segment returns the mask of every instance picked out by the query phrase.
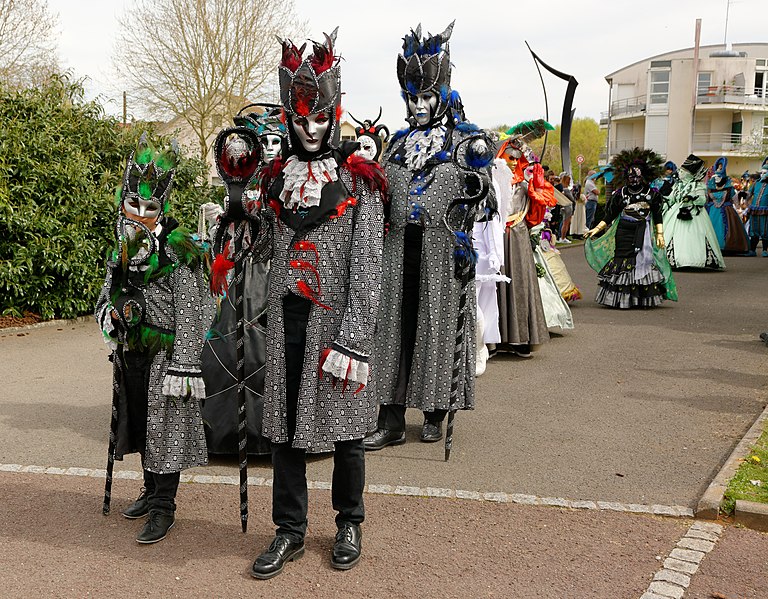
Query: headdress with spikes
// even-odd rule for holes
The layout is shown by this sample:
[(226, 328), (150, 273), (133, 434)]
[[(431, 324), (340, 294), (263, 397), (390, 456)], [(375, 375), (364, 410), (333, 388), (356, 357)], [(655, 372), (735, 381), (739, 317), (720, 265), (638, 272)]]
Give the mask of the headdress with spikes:
[(304, 116), (328, 111), (332, 125), (330, 134), (331, 146), (336, 147), (336, 133), (341, 112), (340, 107), (341, 91), (340, 58), (333, 53), (338, 30), (337, 26), (330, 35), (324, 33), (325, 41), (321, 43), (313, 42), (313, 51), (308, 57), (302, 58), (307, 43), (298, 48), (289, 40), (278, 39), (282, 45), (282, 59), (278, 70), (281, 104), (288, 116)]
[(433, 117), (439, 118), (444, 115), (452, 98), (450, 84), (451, 69), (449, 45), (449, 41), (455, 22), (451, 23), (442, 33), (435, 35), (428, 33), (426, 37), (422, 38), (421, 24), (403, 38), (403, 51), (397, 58), (397, 75), (403, 94), (415, 95), (419, 93), (432, 92), (438, 97), (438, 104)]
[(118, 196), (120, 205), (125, 207), (127, 213), (142, 216), (155, 216), (166, 211), (169, 196), (179, 156), (178, 148), (175, 141), (171, 142), (171, 147), (160, 150), (156, 149), (148, 140), (145, 132), (140, 138), (137, 148), (131, 154), (127, 162)]
[(627, 184), (627, 176), (631, 168), (639, 168), (644, 181), (648, 183), (659, 177), (662, 171), (663, 161), (662, 157), (651, 149), (642, 149), (636, 146), (635, 148), (623, 150), (614, 156), (611, 162), (614, 173), (615, 187), (621, 187)]

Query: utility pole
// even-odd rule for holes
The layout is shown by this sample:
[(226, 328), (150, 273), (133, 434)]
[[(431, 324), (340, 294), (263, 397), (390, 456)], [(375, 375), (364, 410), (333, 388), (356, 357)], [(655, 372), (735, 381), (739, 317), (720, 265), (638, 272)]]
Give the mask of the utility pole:
[(702, 19), (696, 19), (695, 32), (695, 40), (693, 60), (693, 77), (692, 94), (691, 113), (690, 134), (689, 139), (688, 154), (692, 154), (694, 149), (695, 124), (698, 93), (698, 79), (699, 57), (701, 25)]
[(123, 124), (125, 128), (127, 125), (127, 94), (124, 90), (123, 95)]

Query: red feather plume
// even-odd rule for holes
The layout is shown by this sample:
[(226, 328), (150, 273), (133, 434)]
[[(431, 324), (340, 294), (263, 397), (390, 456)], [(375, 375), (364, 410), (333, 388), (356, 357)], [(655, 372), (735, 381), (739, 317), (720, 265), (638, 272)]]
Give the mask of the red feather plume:
[(326, 34), (324, 34), (326, 40), (325, 44), (314, 43), (313, 54), (310, 62), (316, 74), (318, 75), (332, 67), (335, 61), (335, 57), (333, 53), (333, 44), (331, 38)]
[(282, 56), (281, 65), (287, 68), (292, 72), (294, 72), (298, 69), (302, 62), (302, 57), (306, 44), (303, 44), (299, 50), (290, 40), (282, 40)]
[[(389, 201), (388, 190), (388, 182), (385, 173), (378, 163), (364, 158), (355, 154), (351, 154), (348, 158), (344, 166), (348, 169), (350, 173), (363, 179), (368, 185), (371, 191), (377, 191), (381, 194), (382, 200), (385, 204)], [(355, 180), (353, 176), (353, 185)]]
[(226, 258), (225, 254), (228, 249), (229, 244), (227, 242), (224, 253), (216, 255), (211, 268), (211, 273), (210, 286), (213, 293), (217, 295), (222, 295), (228, 289), (227, 276), (228, 272), (234, 267), (234, 262)]

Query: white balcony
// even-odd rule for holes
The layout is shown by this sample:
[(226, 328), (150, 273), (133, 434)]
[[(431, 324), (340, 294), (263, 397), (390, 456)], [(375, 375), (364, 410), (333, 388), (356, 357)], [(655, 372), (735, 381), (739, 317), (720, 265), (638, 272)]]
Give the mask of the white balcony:
[(695, 134), (693, 137), (693, 151), (695, 154), (710, 155), (763, 156), (768, 149), (768, 140), (762, 141), (753, 139), (746, 135), (729, 133), (711, 133), (707, 134)]
[(725, 86), (698, 87), (697, 92), (697, 106), (720, 104), (727, 104), (752, 107), (754, 109), (763, 109), (768, 110), (768, 101), (764, 88), (755, 88), (739, 86)]
[(646, 96), (642, 95), (624, 99), (618, 100), (611, 102), (610, 113), (611, 118), (617, 118), (639, 116), (645, 113), (646, 107)]

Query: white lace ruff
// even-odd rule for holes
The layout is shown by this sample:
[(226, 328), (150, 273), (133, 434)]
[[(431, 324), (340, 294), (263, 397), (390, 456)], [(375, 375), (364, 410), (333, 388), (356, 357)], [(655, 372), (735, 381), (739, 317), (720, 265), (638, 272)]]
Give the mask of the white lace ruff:
[(416, 130), (410, 133), (407, 138), (404, 145), (406, 166), (410, 170), (419, 170), (423, 167), (427, 160), (442, 150), (445, 141), (446, 127), (442, 125), (425, 131), (421, 130)]
[(283, 169), (284, 183), (281, 199), (286, 209), (305, 208), (319, 205), (322, 188), (326, 183), (338, 180), (337, 163), (333, 157), (307, 162), (299, 160), (297, 156), (293, 155), (288, 158)]

